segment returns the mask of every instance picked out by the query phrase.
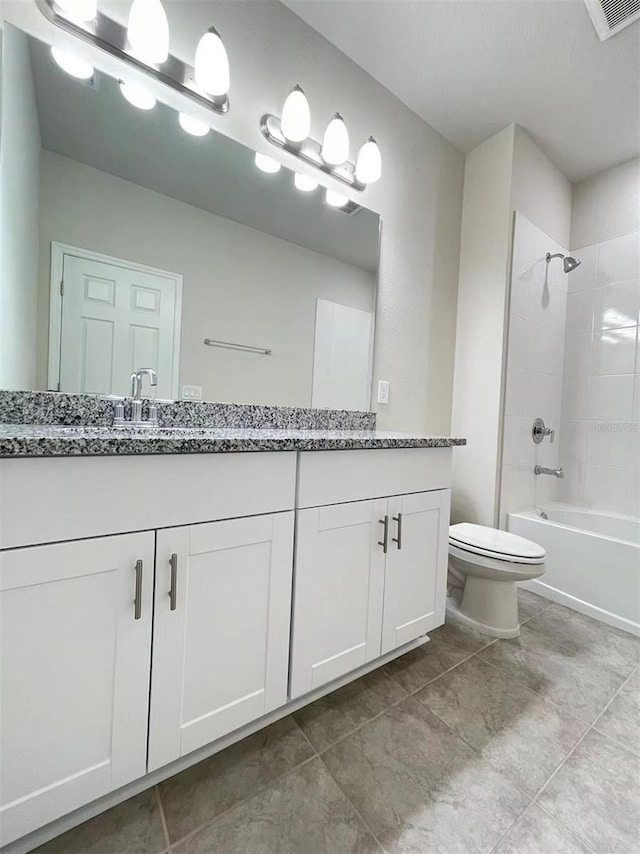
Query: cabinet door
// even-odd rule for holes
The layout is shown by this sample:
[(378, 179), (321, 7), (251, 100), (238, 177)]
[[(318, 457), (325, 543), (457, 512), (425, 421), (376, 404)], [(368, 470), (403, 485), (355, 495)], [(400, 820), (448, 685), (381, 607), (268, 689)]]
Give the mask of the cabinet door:
[(371, 500), (300, 510), (297, 516), (294, 607), (293, 618), (291, 681), (291, 698), (298, 697), (346, 673), (379, 656), (384, 582), (384, 552), (378, 542), (383, 538), (383, 524), (387, 500)]
[(438, 490), (389, 498), (390, 542), (386, 562), (382, 648), (383, 654), (411, 641), (443, 623), (446, 594), (450, 490)]
[(148, 532), (0, 552), (0, 811), (0, 844), (5, 844), (145, 774), (146, 767), (147, 725), (151, 638), (154, 534)]
[(293, 546), (293, 511), (159, 531), (157, 535), (154, 635), (149, 746), (149, 771), (159, 767), (206, 744), (286, 703), (289, 644)]

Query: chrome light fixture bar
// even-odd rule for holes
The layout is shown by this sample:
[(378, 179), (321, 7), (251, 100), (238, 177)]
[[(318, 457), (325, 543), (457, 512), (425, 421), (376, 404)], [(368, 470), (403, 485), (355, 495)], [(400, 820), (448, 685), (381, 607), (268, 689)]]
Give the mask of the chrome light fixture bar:
[(340, 165), (335, 166), (325, 162), (321, 155), (322, 145), (310, 137), (297, 144), (287, 139), (282, 131), (280, 119), (272, 114), (265, 114), (261, 120), (261, 131), (264, 137), (273, 145), (292, 154), (307, 163), (312, 165), (341, 182), (356, 190), (361, 191), (365, 189), (366, 185), (358, 180), (355, 175), (355, 165), (348, 160)]
[(64, 31), (132, 65), (154, 79), (187, 96), (194, 102), (219, 114), (225, 114), (229, 109), (229, 99), (227, 94), (213, 95), (203, 90), (196, 82), (195, 69), (170, 53), (165, 61), (159, 65), (145, 62), (135, 56), (129, 43), (126, 28), (98, 11), (93, 20), (86, 21), (65, 17), (65, 9), (53, 0), (35, 0), (36, 5), (49, 21)]

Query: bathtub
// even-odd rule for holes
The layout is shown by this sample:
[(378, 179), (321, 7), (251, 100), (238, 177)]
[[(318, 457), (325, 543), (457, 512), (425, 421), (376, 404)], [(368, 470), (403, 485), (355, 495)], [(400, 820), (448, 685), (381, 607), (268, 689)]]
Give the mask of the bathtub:
[[(640, 636), (640, 520), (607, 514), (562, 504), (550, 504), (542, 508), (507, 514), (507, 530), (536, 542), (545, 548), (547, 555), (545, 574), (541, 578), (521, 584), (525, 588), (604, 622)], [(548, 519), (541, 517), (541, 511), (547, 515)]]

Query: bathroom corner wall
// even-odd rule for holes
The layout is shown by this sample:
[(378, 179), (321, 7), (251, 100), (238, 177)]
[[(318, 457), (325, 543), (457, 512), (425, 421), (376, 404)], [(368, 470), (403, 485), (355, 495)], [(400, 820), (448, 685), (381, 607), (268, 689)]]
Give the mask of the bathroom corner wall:
[(513, 124), (468, 153), (466, 157), (461, 238), (452, 423), (453, 434), (467, 437), (468, 443), (463, 452), (453, 456), (452, 522), (469, 521), (493, 526), (498, 494), (496, 477), (499, 461), (500, 415), (503, 354), (505, 334), (506, 286), (510, 247), (511, 223), (511, 188), (514, 142)]
[[(468, 437), (467, 449), (454, 457), (453, 521), (470, 521), (488, 525), (498, 525), (502, 472), (503, 414), (507, 358), (507, 321), (509, 312), (513, 211), (517, 210), (546, 235), (550, 245), (568, 245), (571, 219), (571, 185), (523, 129), (513, 124), (467, 154), (463, 208), (454, 390), (453, 433)], [(536, 304), (530, 290), (526, 289), (532, 312), (517, 304), (518, 318), (539, 334), (531, 337), (531, 350), (512, 355), (531, 376), (546, 373), (555, 378), (552, 389), (537, 382), (535, 394), (527, 389), (527, 408), (538, 407), (557, 397), (559, 378), (543, 351), (551, 330), (551, 309)], [(506, 437), (508, 458), (522, 468), (510, 470), (506, 486), (516, 497), (524, 488), (524, 469), (529, 467), (524, 441), (518, 450), (524, 420)], [(544, 241), (540, 238), (527, 247), (532, 264)], [(513, 417), (526, 419), (525, 404), (514, 403)], [(553, 302), (554, 329), (558, 327), (559, 295)], [(533, 465), (526, 477), (529, 492), (534, 486)], [(537, 299), (543, 300), (542, 281), (537, 281)], [(515, 297), (522, 298), (522, 288)], [(523, 339), (518, 346), (527, 347)]]

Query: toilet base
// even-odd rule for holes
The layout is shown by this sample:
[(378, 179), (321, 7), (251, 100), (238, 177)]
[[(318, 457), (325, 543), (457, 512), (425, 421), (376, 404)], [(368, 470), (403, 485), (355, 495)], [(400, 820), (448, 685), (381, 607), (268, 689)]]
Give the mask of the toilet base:
[(514, 638), (520, 636), (520, 628), (518, 616), (517, 587), (514, 581), (501, 581), (467, 575), (462, 598), (459, 605), (453, 597), (447, 597), (446, 612), (448, 616), (482, 633), (499, 638)]

